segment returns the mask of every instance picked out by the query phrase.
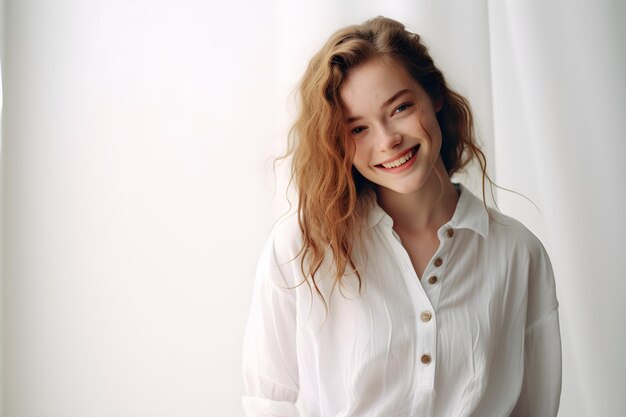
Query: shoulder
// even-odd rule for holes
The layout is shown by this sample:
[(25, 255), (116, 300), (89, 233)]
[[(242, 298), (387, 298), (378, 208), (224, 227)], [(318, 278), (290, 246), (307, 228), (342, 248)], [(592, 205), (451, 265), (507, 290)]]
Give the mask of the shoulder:
[(272, 249), (278, 261), (284, 261), (288, 258), (293, 259), (301, 251), (303, 239), (297, 213), (289, 213), (279, 218), (274, 224), (270, 233), (268, 244), (271, 244)]
[(494, 210), (490, 210), (490, 226), (488, 239), (493, 239), (494, 245), (504, 251), (502, 255), (507, 261), (507, 267), (510, 272), (519, 275), (523, 275), (527, 281), (530, 307), (529, 313), (531, 317), (534, 313), (553, 309), (557, 306), (554, 275), (551, 260), (543, 244), (538, 237), (519, 221)]
[(556, 297), (556, 288), (552, 264), (546, 249), (538, 237), (519, 221), (494, 209), (490, 209), (489, 233), (488, 240), (492, 240), (492, 247), (496, 247), (506, 262), (508, 272), (518, 278), (525, 284), (528, 305), (527, 316), (527, 322), (530, 327), (547, 313), (558, 307), (558, 301)]
[(300, 264), (302, 249), (302, 234), (300, 230), (297, 214), (295, 213), (283, 216), (276, 221), (273, 226), (266, 241), (257, 265), (257, 276), (260, 281), (264, 281), (268, 279), (282, 286), (292, 286), (296, 282)]
[(514, 251), (518, 253), (526, 254), (531, 258), (539, 258), (548, 257), (544, 246), (538, 237), (532, 232), (522, 223), (514, 218), (504, 214), (493, 208), (489, 208), (489, 232), (487, 238), (494, 244), (505, 249)]
[(516, 219), (502, 213), (495, 208), (486, 206), (484, 201), (471, 192), (460, 183), (457, 188), (461, 191), (455, 212), (450, 223), (450, 227), (472, 230), (484, 239), (471, 240), (484, 250), (492, 262), (508, 261), (530, 259), (537, 259), (547, 257), (545, 249), (541, 242), (526, 226)]

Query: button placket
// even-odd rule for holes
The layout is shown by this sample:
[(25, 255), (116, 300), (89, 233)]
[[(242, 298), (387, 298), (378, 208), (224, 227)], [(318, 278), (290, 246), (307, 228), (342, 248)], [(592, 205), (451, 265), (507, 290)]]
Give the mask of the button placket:
[(427, 283), (423, 286), (429, 297), (434, 308), (436, 308), (436, 303), (433, 302), (438, 294), (441, 280), (446, 263), (443, 248), (440, 248), (424, 273), (428, 276)]
[(423, 277), (428, 277), (428, 279), (422, 281), (422, 287), (428, 296), (432, 309), (418, 311), (419, 317), (417, 325), (418, 329), (418, 339), (416, 355), (421, 364), (418, 379), (418, 386), (432, 389), (434, 385), (435, 371), (438, 358), (436, 355), (437, 343), (437, 322), (436, 318), (437, 304), (440, 292), (441, 284), (441, 279), (444, 275), (448, 260), (445, 255), (450, 252), (450, 244), (455, 233), (452, 228), (442, 229), (438, 232), (440, 244), (433, 258), (424, 272)]
[[(418, 320), (417, 324), (418, 330), (418, 340), (416, 354), (421, 365), (418, 374), (418, 379), (417, 383), (419, 387), (431, 389), (434, 387), (434, 383), (436, 366), (436, 359), (437, 339), (436, 306), (431, 302), (431, 309), (418, 310)], [(437, 291), (426, 287), (433, 287), (429, 284), (424, 284), (423, 287), (426, 293), (433, 294), (437, 294)], [(434, 263), (431, 261), (431, 270)], [(437, 268), (434, 272), (438, 273)], [(428, 297), (432, 300), (431, 296)]]
[(435, 318), (442, 281), (441, 281), (444, 276), (447, 264), (449, 261), (446, 256), (446, 254), (450, 253), (450, 246), (455, 235), (455, 231), (452, 227), (444, 226), (439, 230), (438, 234), (440, 241), (439, 247), (430, 263), (424, 272), (424, 276), (429, 278), (423, 281), (423, 287), (429, 298), (433, 307), (431, 314), (433, 319)]
[[(429, 306), (417, 305), (416, 318), (417, 342), (415, 346), (416, 359), (419, 360), (419, 370), (416, 374), (417, 380), (417, 385), (422, 388), (432, 389), (434, 384), (436, 365), (437, 333), (437, 325), (435, 311), (435, 306), (431, 302)], [(431, 292), (426, 288), (430, 284), (426, 284), (421, 286), (424, 288), (424, 293)]]
[[(434, 385), (436, 366), (437, 332), (436, 317), (430, 311), (422, 311), (417, 325), (418, 329), (418, 337), (415, 352), (419, 367), (418, 372), (416, 372), (417, 381), (416, 382), (419, 387), (432, 389)], [(428, 316), (428, 320), (424, 319)]]

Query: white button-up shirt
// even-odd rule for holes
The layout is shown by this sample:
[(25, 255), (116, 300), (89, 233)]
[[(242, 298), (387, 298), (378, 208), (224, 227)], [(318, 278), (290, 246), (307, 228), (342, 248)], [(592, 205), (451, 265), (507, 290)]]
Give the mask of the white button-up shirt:
[(420, 280), (394, 228), (392, 220), (377, 204), (371, 209), (354, 257), (362, 275), (361, 293), (354, 273), (347, 273), (342, 286), (333, 288), (332, 261), (328, 260), (318, 274), (320, 289), (328, 302), (328, 312), (317, 295), (305, 282), (300, 266), (301, 235), (296, 216), (289, 217), (275, 227), (260, 259), (251, 309), (244, 342), (243, 372), (246, 392), (242, 402), (247, 416), (309, 416), (314, 417), (355, 416), (405, 417), (510, 416), (556, 416), (561, 392), (561, 348), (555, 284), (550, 261), (540, 241), (519, 222), (492, 209), (489, 216), (480, 200), (461, 185), (460, 196), (452, 219), (438, 230), (440, 245)]

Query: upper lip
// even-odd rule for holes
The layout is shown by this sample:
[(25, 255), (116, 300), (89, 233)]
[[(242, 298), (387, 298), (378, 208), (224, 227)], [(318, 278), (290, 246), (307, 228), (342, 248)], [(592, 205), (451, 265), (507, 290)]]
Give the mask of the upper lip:
[(395, 161), (404, 155), (411, 150), (415, 149), (415, 145), (414, 147), (409, 148), (397, 154), (393, 157), (389, 159), (379, 163), (377, 165), (387, 164), (388, 163)]

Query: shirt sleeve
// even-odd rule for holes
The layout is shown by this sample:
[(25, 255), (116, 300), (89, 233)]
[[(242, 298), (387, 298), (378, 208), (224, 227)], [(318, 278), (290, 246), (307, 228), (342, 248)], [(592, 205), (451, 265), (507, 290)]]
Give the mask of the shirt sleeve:
[(562, 372), (561, 353), (561, 343), (558, 312), (558, 304), (552, 267), (548, 256), (538, 239), (536, 250), (531, 251), (530, 270), (528, 289), (527, 323), (524, 341), (524, 376), (520, 396), (510, 417), (549, 417), (557, 415), (560, 401)]
[(251, 308), (244, 338), (243, 355), (243, 374), (245, 393), (242, 402), (246, 417), (298, 417), (298, 411), (295, 405), (298, 393), (298, 372), (296, 348), (296, 295), (292, 285), (285, 277), (284, 272), (288, 269), (286, 265), (279, 265), (276, 259), (272, 236), (265, 247), (259, 260)]

